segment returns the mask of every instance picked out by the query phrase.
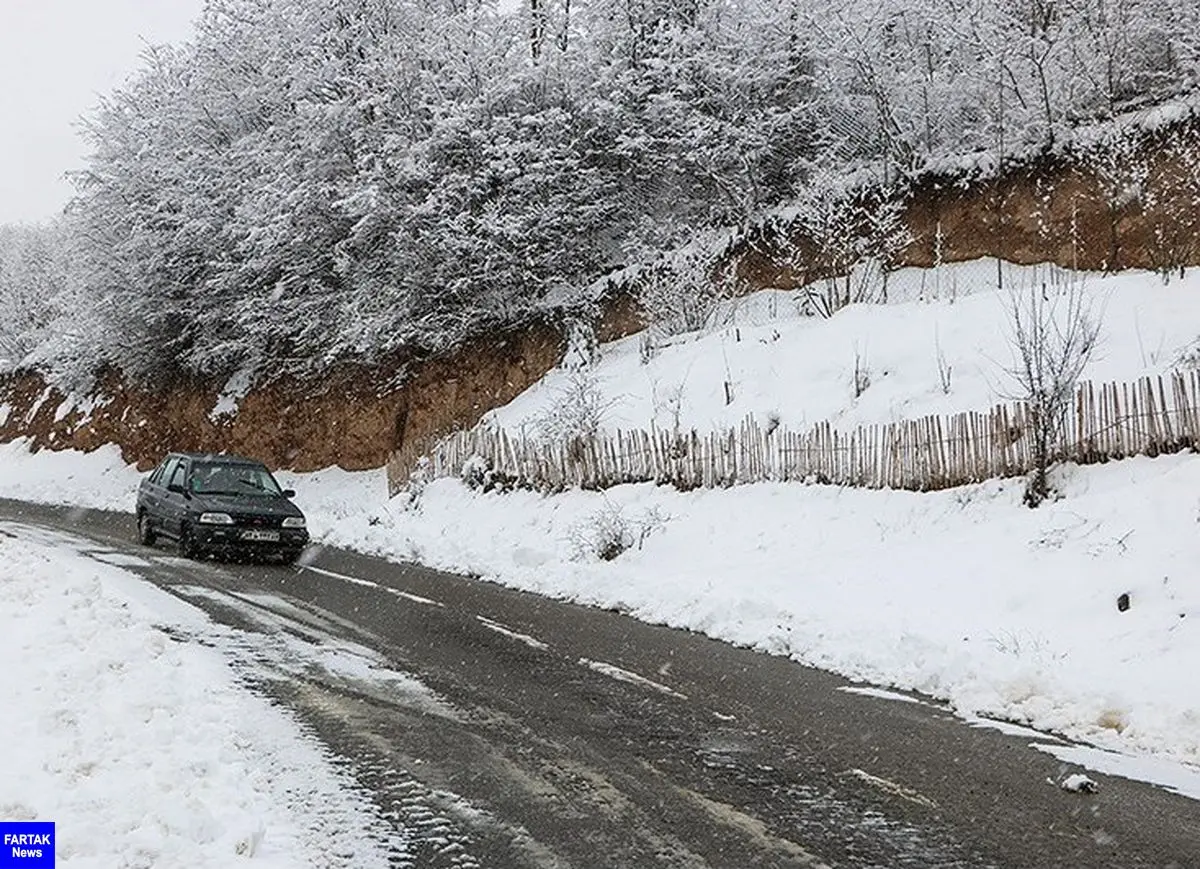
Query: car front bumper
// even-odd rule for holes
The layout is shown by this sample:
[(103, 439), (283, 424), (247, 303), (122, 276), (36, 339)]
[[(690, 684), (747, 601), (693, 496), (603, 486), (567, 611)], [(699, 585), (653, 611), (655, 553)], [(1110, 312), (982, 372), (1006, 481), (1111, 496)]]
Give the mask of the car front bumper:
[(219, 550), (249, 552), (292, 552), (302, 549), (310, 540), (306, 529), (269, 529), (268, 533), (278, 535), (278, 539), (257, 539), (245, 536), (247, 532), (260, 532), (268, 529), (251, 529), (237, 526), (197, 524), (192, 528), (192, 543), (198, 549), (215, 551)]

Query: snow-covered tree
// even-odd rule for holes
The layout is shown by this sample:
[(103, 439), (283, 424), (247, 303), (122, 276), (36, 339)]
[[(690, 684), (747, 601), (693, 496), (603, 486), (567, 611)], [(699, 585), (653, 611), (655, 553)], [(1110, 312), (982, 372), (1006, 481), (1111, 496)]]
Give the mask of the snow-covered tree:
[[(842, 186), (816, 192), (824, 175), (873, 177), (888, 188), (931, 164), (970, 153), (981, 164), (1069, 142), (1079, 123), (1189, 91), (1200, 73), (1200, 12), (1192, 0), (698, 0), (528, 0), (513, 12), (489, 0), (208, 0), (191, 43), (148, 50), (140, 74), (102, 100), (84, 124), (92, 155), (76, 177), (80, 193), (69, 218), (71, 281), (82, 303), (70, 306), (88, 326), (67, 332), (92, 339), (92, 355), (148, 379), (180, 374), (225, 375), (243, 368), (310, 373), (334, 361), (436, 351), (500, 323), (516, 324), (578, 297), (604, 273), (686, 247), (704, 232), (744, 226), (768, 209), (797, 202), (839, 276), (853, 258), (888, 259), (880, 250), (847, 249), (834, 223), (844, 217), (858, 228), (889, 212), (835, 201)], [(887, 248), (895, 234), (883, 225), (866, 230)]]

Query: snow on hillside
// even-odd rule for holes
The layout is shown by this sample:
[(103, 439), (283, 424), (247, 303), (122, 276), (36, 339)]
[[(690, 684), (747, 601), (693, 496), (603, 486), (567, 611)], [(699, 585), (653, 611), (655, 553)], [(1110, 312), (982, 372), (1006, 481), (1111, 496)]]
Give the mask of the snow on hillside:
[[(592, 374), (609, 404), (604, 420), (606, 429), (649, 428), (651, 421), (660, 429), (680, 428), (707, 431), (736, 425), (749, 413), (763, 422), (775, 415), (784, 426), (799, 430), (826, 419), (841, 427), (914, 418), (922, 415), (984, 409), (1004, 400), (1017, 388), (1004, 371), (1013, 361), (1007, 326), (1008, 289), (997, 293), (997, 263), (992, 259), (932, 270), (906, 269), (890, 277), (888, 305), (854, 305), (825, 320), (796, 314), (798, 294), (765, 290), (726, 308), (720, 329), (672, 337), (646, 364), (642, 362), (639, 334), (604, 346)], [(1022, 267), (1003, 265), (1005, 287), (1019, 293), (1045, 285), (1051, 294), (1073, 281), (1081, 283), (1103, 325), (1098, 350), (1084, 376), (1096, 380), (1126, 379), (1170, 369), (1184, 354), (1200, 345), (1200, 271), (1165, 285), (1155, 274), (1133, 273), (1110, 277), (1068, 273), (1050, 266)], [(539, 419), (569, 390), (570, 372), (559, 368), (508, 405), (488, 414), (487, 421), (505, 429), (537, 434)], [(855, 361), (867, 374), (870, 385), (855, 398)], [(943, 391), (938, 352), (949, 371), (949, 391)], [(726, 405), (725, 382), (729, 383), (734, 401)]]
[[(1021, 505), (1022, 480), (997, 481), (930, 494), (768, 483), (685, 493), (649, 484), (622, 486), (603, 492), (480, 494), (453, 480), (434, 481), (417, 498), (386, 501), (383, 472), (285, 475), (318, 540), (458, 571), (556, 597), (625, 610), (644, 620), (684, 627), (880, 684), (915, 689), (948, 701), (959, 713), (999, 716), (1132, 753), (1157, 753), (1200, 764), (1200, 681), (1191, 678), (1200, 645), (1200, 457), (1183, 454), (1056, 471), (1058, 498), (1033, 511)], [(829, 417), (842, 425), (988, 406), (1008, 389), (1001, 370), (1009, 361), (1002, 300), (994, 291), (995, 263), (976, 263), (935, 273), (908, 272), (892, 282), (893, 305), (845, 309), (828, 321), (793, 317), (794, 296), (765, 293), (739, 303), (730, 323), (702, 335), (678, 336), (643, 365), (637, 337), (603, 347), (593, 374), (606, 393), (609, 426), (671, 425), (677, 407), (682, 428), (725, 425), (751, 413), (797, 427)], [(1155, 275), (1131, 274), (1115, 277), (1079, 276), (1105, 309), (1101, 348), (1087, 375), (1103, 380), (1165, 370), (1192, 353), (1200, 328), (1197, 277), (1164, 285)], [(110, 451), (90, 456), (29, 454), (17, 443), (0, 449), (0, 495), (128, 508), (137, 476)], [(560, 370), (489, 417), (493, 424), (531, 428), (558, 396), (566, 375)], [(1007, 269), (1006, 282), (1019, 286), (1066, 278), (1049, 270)], [(855, 401), (852, 387), (856, 347), (871, 369), (871, 386)], [(631, 547), (609, 562), (597, 555), (614, 536)], [(953, 373), (948, 394), (939, 386), (938, 346)], [(733, 383), (734, 402), (725, 406), (724, 381)], [(1131, 596), (1127, 611), (1116, 606), (1121, 594)]]

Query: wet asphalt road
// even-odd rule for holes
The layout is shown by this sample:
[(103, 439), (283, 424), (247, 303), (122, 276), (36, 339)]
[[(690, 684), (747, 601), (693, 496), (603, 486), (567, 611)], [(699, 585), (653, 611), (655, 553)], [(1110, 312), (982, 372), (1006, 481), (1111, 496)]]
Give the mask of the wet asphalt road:
[(1200, 868), (1200, 803), (1153, 786), (1088, 772), (1101, 785), (1097, 794), (1068, 793), (1054, 783), (1078, 769), (1029, 744), (1065, 745), (1053, 736), (970, 726), (932, 701), (907, 702), (856, 693), (839, 677), (681, 631), (646, 625), (621, 614), (571, 605), (481, 582), (332, 549), (315, 550), (307, 567), (184, 561), (169, 546), (139, 547), (131, 516), (0, 502), (0, 520), (78, 534), (140, 575), (250, 638), (278, 629), (311, 643), (342, 640), (373, 651), (390, 669), (421, 684), (360, 679), (306, 664), (248, 680), (288, 708), (339, 757), (411, 844), (396, 866), (516, 868), (533, 867), (716, 867), (1067, 867), (1071, 869)]

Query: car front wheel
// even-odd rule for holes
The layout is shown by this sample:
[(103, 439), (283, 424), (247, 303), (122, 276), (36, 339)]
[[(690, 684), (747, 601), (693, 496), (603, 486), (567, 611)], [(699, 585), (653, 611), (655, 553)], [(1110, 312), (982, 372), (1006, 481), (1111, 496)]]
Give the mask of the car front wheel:
[(192, 538), (191, 532), (188, 526), (184, 525), (181, 530), (178, 542), (178, 547), (180, 556), (190, 559), (195, 559), (198, 555), (198, 550)]
[(157, 535), (154, 533), (149, 516), (143, 512), (138, 516), (138, 540), (142, 545), (153, 546), (156, 540)]

